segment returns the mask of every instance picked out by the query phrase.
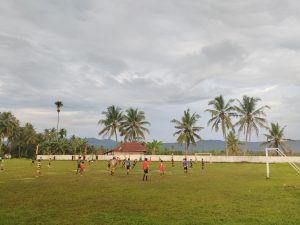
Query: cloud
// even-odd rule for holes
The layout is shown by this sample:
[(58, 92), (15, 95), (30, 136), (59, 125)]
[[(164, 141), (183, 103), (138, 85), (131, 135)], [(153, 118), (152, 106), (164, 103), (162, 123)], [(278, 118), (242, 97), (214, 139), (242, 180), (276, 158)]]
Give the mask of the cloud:
[[(168, 122), (173, 118), (180, 118), (184, 110), (190, 108), (203, 116), (199, 122), (205, 126), (210, 116), (204, 112), (208, 101), (221, 93), (227, 98), (240, 98), (245, 94), (262, 98), (262, 104), (268, 104), (273, 108), (268, 111), (268, 120), (288, 126), (285, 133), (292, 138), (297, 139), (299, 105), (295, 100), (300, 98), (300, 67), (298, 62), (300, 58), (298, 41), (300, 34), (299, 17), (299, 2), (295, 0), (281, 1), (222, 2), (218, 1), (156, 1), (146, 2), (118, 1), (57, 1), (0, 2), (0, 97), (1, 111), (9, 110), (16, 114), (21, 121), (30, 121), (40, 130), (55, 126), (56, 113), (54, 103), (58, 98), (65, 103), (61, 113), (63, 125), (72, 133), (83, 136), (97, 136), (99, 128), (97, 124), (101, 112), (114, 103), (125, 109), (131, 106), (144, 110), (152, 125), (148, 138), (174, 142), (172, 125)], [(202, 133), (203, 138), (222, 138), (221, 134), (212, 133), (210, 128), (206, 128)]]

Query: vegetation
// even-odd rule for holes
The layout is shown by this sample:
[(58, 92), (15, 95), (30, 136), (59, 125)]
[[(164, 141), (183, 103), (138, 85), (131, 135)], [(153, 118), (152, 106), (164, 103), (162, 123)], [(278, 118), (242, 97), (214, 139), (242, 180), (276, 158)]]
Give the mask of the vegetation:
[(146, 145), (147, 150), (147, 154), (151, 154), (154, 155), (158, 153), (158, 150), (162, 148), (163, 142), (161, 141), (153, 140), (152, 142), (148, 142)]
[(99, 120), (98, 124), (105, 127), (99, 132), (99, 135), (108, 136), (109, 138), (115, 135), (116, 144), (117, 142), (118, 144), (117, 131), (121, 132), (121, 122), (122, 122), (124, 118), (120, 107), (117, 107), (113, 105), (107, 108), (107, 111), (102, 112), (102, 116), (103, 115), (106, 117), (103, 119)]
[(239, 105), (235, 107), (235, 109), (239, 118), (239, 121), (234, 125), (239, 127), (238, 130), (239, 133), (243, 132), (245, 136), (246, 142), (246, 143), (251, 140), (251, 138), (253, 131), (253, 129), (258, 137), (259, 132), (259, 128), (266, 128), (267, 126), (266, 115), (264, 111), (264, 109), (269, 109), (270, 107), (266, 105), (265, 105), (261, 107), (257, 108), (257, 103), (261, 100), (260, 98), (256, 98), (245, 96), (243, 96), (243, 100), (241, 101), (237, 99)]
[(231, 117), (235, 116), (234, 108), (231, 104), (235, 101), (231, 99), (226, 103), (222, 95), (220, 95), (213, 100), (209, 101), (208, 105), (212, 106), (214, 108), (205, 110), (211, 114), (211, 118), (208, 122), (208, 126), (212, 124), (212, 130), (214, 129), (217, 133), (221, 125), (221, 128), (224, 139), (224, 149), (226, 153), (227, 156), (228, 154), (228, 149), (226, 148), (227, 130), (231, 129), (232, 131), (233, 127), (231, 120)]
[(129, 225), (142, 224), (146, 225), (171, 224), (177, 225), (186, 224), (216, 224), (229, 225), (236, 224), (251, 225), (255, 224), (264, 225), (293, 225), (300, 224), (299, 206), (300, 202), (300, 184), (299, 175), (286, 164), (271, 164), (271, 179), (265, 180), (265, 164), (237, 163), (221, 163), (205, 164), (203, 171), (200, 163), (194, 163), (193, 169), (189, 168), (187, 176), (183, 172), (181, 162), (176, 162), (173, 168), (170, 162), (165, 162), (165, 176), (159, 176), (159, 164), (154, 162), (150, 163), (150, 172), (148, 182), (142, 182), (142, 170), (139, 164), (131, 171), (130, 175), (126, 175), (126, 171), (118, 167), (113, 178), (109, 173), (106, 162), (86, 163), (86, 171), (82, 177), (75, 174), (76, 166), (76, 161), (52, 161), (52, 168), (47, 168), (47, 162), (42, 161), (42, 176), (35, 179), (36, 167), (28, 160), (14, 160), (5, 160), (5, 170), (0, 172), (0, 198), (3, 205), (0, 209), (0, 225), (7, 225), (34, 225), (41, 224), (45, 225), (64, 224), (100, 224)]
[(284, 131), (285, 127), (280, 127), (278, 123), (271, 123), (271, 127), (270, 127), (267, 129), (269, 133), (264, 135), (267, 137), (267, 141), (263, 143), (263, 144), (273, 148), (281, 148), (285, 151), (287, 151), (288, 146), (287, 145), (285, 142), (292, 139), (288, 139), (284, 138)]
[(145, 120), (145, 113), (142, 111), (140, 111), (137, 109), (130, 108), (126, 110), (126, 116), (125, 114), (123, 120), (121, 123), (121, 136), (124, 136), (124, 141), (134, 142), (144, 140), (145, 138), (145, 132), (149, 134), (149, 130), (144, 126), (146, 125), (150, 125), (150, 123)]
[(226, 148), (228, 152), (227, 151), (227, 155), (228, 153), (232, 155), (236, 155), (240, 153), (240, 144), (238, 138), (237, 139), (233, 131), (230, 131), (227, 137), (226, 142), (226, 146), (227, 144)]
[[(64, 104), (60, 101), (55, 102), (58, 115), (57, 128), (46, 129), (41, 133), (37, 132), (32, 124), (28, 123), (21, 127), (19, 120), (10, 112), (0, 112), (0, 154), (4, 151), (12, 154), (17, 157), (34, 157), (36, 145), (39, 144), (41, 153), (46, 154), (84, 154), (87, 152), (104, 152), (105, 148), (96, 148), (89, 145), (86, 140), (76, 136), (67, 137), (67, 130), (63, 128), (59, 129), (59, 113)], [(234, 127), (237, 127), (239, 134), (243, 132), (246, 140), (246, 145), (245, 154), (248, 150), (247, 143), (251, 138), (253, 131), (258, 135), (260, 127), (268, 130), (270, 134), (264, 134), (267, 138), (266, 144), (286, 148), (283, 141), (288, 140), (283, 137), (283, 132), (284, 128), (280, 128), (278, 124), (271, 124), (270, 128), (266, 127), (267, 122), (264, 110), (270, 108), (266, 105), (258, 107), (259, 98), (244, 96), (242, 101), (237, 100), (238, 105), (232, 105), (235, 100), (229, 99), (227, 103), (221, 95), (208, 102), (209, 108), (205, 110), (211, 114), (208, 124), (216, 131), (221, 130), (224, 138), (226, 154), (238, 154), (236, 142), (238, 142), (237, 138), (232, 132), (228, 140), (229, 131), (234, 131)], [(150, 123), (146, 120), (144, 112), (130, 107), (123, 113), (121, 108), (113, 105), (102, 112), (103, 117), (98, 123), (102, 126), (99, 134), (111, 138), (113, 135), (118, 143), (118, 136), (123, 137), (123, 141), (135, 142), (140, 141), (145, 142), (145, 134), (150, 132), (147, 127)], [(180, 120), (174, 119), (170, 122), (174, 124), (176, 131), (173, 136), (177, 136), (177, 143), (185, 146), (186, 155), (191, 144), (195, 145), (197, 141), (201, 139), (198, 133), (204, 128), (196, 125), (200, 117), (196, 112), (191, 114), (189, 109), (184, 111), (183, 116)], [(153, 154), (172, 153), (177, 151), (174, 149), (165, 149), (160, 147), (161, 143), (154, 143), (148, 143), (148, 150)], [(233, 125), (232, 117), (237, 117), (238, 121)], [(230, 140), (230, 144), (225, 143)]]
[(63, 102), (61, 101), (56, 101), (55, 104), (57, 108), (58, 117), (57, 122), (57, 129), (56, 130), (58, 134), (59, 129), (58, 131), (59, 127), (59, 116), (60, 110), (63, 106)]
[(180, 121), (175, 119), (171, 120), (171, 123), (174, 123), (177, 130), (174, 134), (174, 137), (178, 135), (177, 142), (178, 144), (185, 145), (186, 149), (186, 156), (190, 144), (191, 144), (195, 145), (197, 140), (200, 140), (201, 138), (197, 133), (204, 128), (195, 125), (200, 117), (201, 116), (195, 113), (194, 112), (191, 116), (189, 109), (187, 109), (184, 113), (184, 114)]

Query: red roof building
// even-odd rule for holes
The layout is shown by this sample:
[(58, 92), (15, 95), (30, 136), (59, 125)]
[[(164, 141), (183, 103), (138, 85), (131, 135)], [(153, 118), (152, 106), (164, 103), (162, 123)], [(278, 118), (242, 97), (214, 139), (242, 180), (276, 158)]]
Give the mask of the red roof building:
[(106, 153), (113, 155), (126, 155), (133, 154), (140, 155), (140, 154), (144, 155), (146, 151), (146, 147), (144, 143), (134, 142), (125, 142), (116, 147), (117, 148), (112, 149), (108, 152)]

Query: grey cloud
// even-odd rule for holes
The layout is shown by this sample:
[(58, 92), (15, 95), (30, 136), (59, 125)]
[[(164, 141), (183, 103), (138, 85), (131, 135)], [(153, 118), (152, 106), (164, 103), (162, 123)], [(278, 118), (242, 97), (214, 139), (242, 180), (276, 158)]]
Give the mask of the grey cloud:
[[(300, 82), (299, 69), (299, 47), (296, 41), (299, 35), (299, 1), (242, 1), (238, 2), (218, 1), (154, 1), (148, 2), (118, 1), (57, 1), (0, 2), (0, 102), (3, 110), (12, 110), (22, 118), (34, 121), (40, 129), (47, 126), (47, 120), (55, 120), (55, 115), (53, 102), (58, 99), (64, 100), (65, 124), (70, 130), (83, 136), (96, 136), (98, 115), (109, 105), (116, 104), (125, 108), (132, 106), (148, 110), (153, 124), (158, 124), (170, 117), (170, 110), (178, 116), (189, 106), (205, 108), (208, 101), (221, 93), (226, 97), (240, 98), (245, 94), (258, 96), (273, 106), (268, 114), (271, 120), (282, 120), (282, 124), (298, 124), (299, 107), (291, 101), (300, 97), (299, 86)], [(150, 134), (154, 137), (162, 136), (166, 140), (173, 141), (169, 118), (162, 128), (153, 128), (158, 134)], [(208, 137), (216, 137), (207, 128)], [(43, 121), (39, 121), (38, 116), (32, 112), (36, 110)], [(294, 132), (298, 126), (292, 126), (290, 133)], [(284, 117), (286, 113), (290, 113), (289, 119)], [(208, 119), (206, 114), (202, 120)], [(84, 127), (81, 132), (80, 126)]]

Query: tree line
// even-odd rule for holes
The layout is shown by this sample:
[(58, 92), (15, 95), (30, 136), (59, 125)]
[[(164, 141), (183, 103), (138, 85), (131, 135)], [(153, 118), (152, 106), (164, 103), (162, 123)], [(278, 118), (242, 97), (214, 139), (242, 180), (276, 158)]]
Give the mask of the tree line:
[[(281, 127), (278, 123), (267, 123), (265, 110), (270, 109), (268, 105), (258, 106), (261, 99), (247, 96), (243, 96), (242, 100), (236, 99), (230, 99), (226, 101), (221, 94), (208, 102), (208, 107), (205, 111), (210, 113), (210, 118), (207, 124), (213, 131), (217, 132), (221, 131), (224, 138), (224, 150), (227, 155), (232, 154), (238, 154), (240, 150), (239, 136), (243, 133), (246, 143), (250, 141), (254, 133), (257, 137), (261, 128), (267, 130), (265, 144), (272, 147), (282, 147), (285, 151), (287, 147), (285, 141), (290, 139), (284, 138), (284, 131), (285, 127)], [(41, 154), (81, 154), (102, 153), (106, 151), (103, 147), (99, 148), (88, 144), (85, 139), (73, 135), (67, 139), (67, 130), (63, 128), (59, 129), (59, 114), (63, 105), (62, 101), (56, 101), (57, 110), (58, 116), (56, 128), (46, 129), (39, 134), (30, 122), (21, 127), (19, 120), (10, 112), (0, 112), (0, 154), (4, 152), (12, 154), (17, 157), (31, 157), (35, 155), (35, 149), (37, 144), (39, 144)], [(98, 122), (101, 128), (99, 135), (105, 137), (114, 137), (117, 143), (119, 143), (118, 136), (120, 136), (124, 142), (144, 142), (145, 138), (145, 133), (149, 133), (149, 129), (146, 127), (151, 125), (147, 120), (143, 111), (131, 107), (124, 112), (120, 107), (112, 105), (102, 112), (102, 118)], [(175, 130), (174, 135), (178, 144), (185, 146), (186, 154), (191, 144), (195, 146), (197, 141), (201, 140), (200, 132), (205, 127), (197, 125), (201, 115), (188, 109), (183, 111), (183, 116), (179, 119), (173, 119), (170, 121), (174, 126)], [(154, 140), (146, 145), (149, 153), (154, 154), (161, 151), (162, 143), (161, 141)]]

